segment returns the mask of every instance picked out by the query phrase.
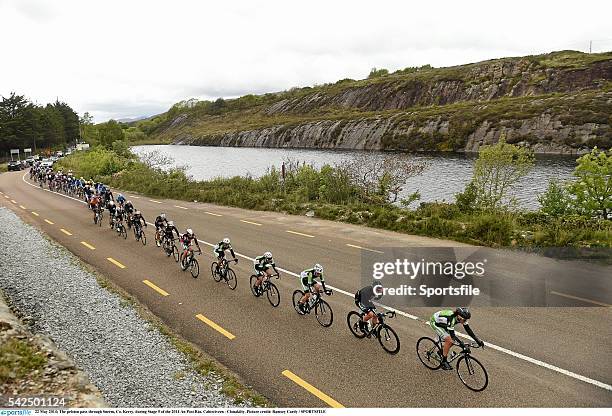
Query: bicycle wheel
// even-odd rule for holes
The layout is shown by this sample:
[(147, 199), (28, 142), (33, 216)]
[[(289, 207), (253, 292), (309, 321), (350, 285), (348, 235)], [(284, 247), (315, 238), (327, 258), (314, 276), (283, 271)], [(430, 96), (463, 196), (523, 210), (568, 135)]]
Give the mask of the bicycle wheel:
[(456, 366), (456, 370), (459, 377), (463, 384), (471, 390), (477, 392), (482, 391), (488, 386), (488, 375), (486, 370), (482, 364), (475, 358), (465, 353), (463, 356), (459, 358)]
[(98, 220), (98, 215), (96, 214), (94, 214), (94, 219), (93, 217), (94, 224), (98, 225), (97, 224)]
[(303, 291), (298, 289), (293, 292), (292, 299), (293, 305), (296, 312), (300, 315), (304, 315), (304, 311), (303, 313), (298, 306), (299, 300), (304, 296), (304, 292)]
[(355, 311), (351, 311), (347, 316), (347, 323), (352, 334), (356, 337), (361, 339), (365, 337), (366, 333), (363, 332), (361, 328), (360, 323), (362, 319), (361, 314)]
[(174, 258), (175, 262), (179, 262), (179, 254), (178, 249), (175, 244), (174, 246), (173, 244), (172, 249), (172, 254)]
[(103, 215), (101, 212), (99, 215), (98, 222), (98, 226), (101, 227), (103, 219)]
[(280, 303), (280, 293), (278, 289), (275, 284), (269, 282), (268, 286), (268, 290), (266, 291), (267, 297), (268, 300), (273, 307), (277, 307)]
[(440, 368), (442, 364), (441, 359), (441, 350), (437, 343), (432, 339), (428, 337), (421, 337), (417, 342), (416, 346), (417, 354), (421, 362), (428, 368), (432, 370), (435, 370)]
[(197, 278), (199, 275), (199, 264), (198, 262), (195, 258), (191, 260), (190, 271), (193, 278)]
[(252, 275), (250, 277), (249, 284), (252, 294), (256, 297), (258, 297), (262, 294), (258, 292), (257, 292), (255, 287), (256, 279), (257, 281), (257, 277), (256, 275)]
[(127, 239), (127, 231), (125, 227), (126, 226), (121, 225), (120, 234), (124, 237), (122, 238)]
[(382, 348), (388, 353), (393, 355), (398, 353), (400, 349), (400, 342), (399, 338), (394, 330), (389, 326), (385, 324), (381, 325), (377, 332), (377, 337)]
[(162, 245), (161, 239), (158, 234), (157, 232), (155, 235), (155, 243), (157, 247), (161, 247)]
[(216, 269), (218, 264), (217, 262), (212, 262), (211, 267), (211, 275), (215, 281), (215, 282), (219, 282), (221, 278), (217, 272), (216, 273)]
[(319, 323), (324, 327), (328, 327), (332, 325), (333, 321), (333, 312), (329, 304), (325, 301), (321, 299), (315, 306), (314, 311), (315, 309), (315, 315)]
[(142, 231), (141, 229), (140, 234), (140, 240), (143, 246), (147, 245), (146, 244), (146, 235), (143, 229)]
[(179, 264), (182, 271), (186, 271), (187, 269), (190, 265), (182, 255), (181, 253), (180, 257), (180, 261)]
[(234, 271), (228, 267), (226, 271), (226, 282), (228, 286), (231, 290), (235, 290), (237, 286), (237, 280), (236, 275)]

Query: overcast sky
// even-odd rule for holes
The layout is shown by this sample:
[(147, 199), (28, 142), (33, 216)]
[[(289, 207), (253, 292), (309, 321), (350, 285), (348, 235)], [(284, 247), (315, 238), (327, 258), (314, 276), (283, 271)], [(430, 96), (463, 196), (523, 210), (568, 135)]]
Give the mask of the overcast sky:
[(554, 1), (536, 0), (507, 2), (462, 0), (442, 1), (278, 0), (225, 0), (216, 2), (203, 0), (0, 0), (0, 96), (15, 91), (41, 104), (59, 99), (68, 103), (80, 114), (88, 110), (99, 121), (156, 114), (164, 111), (177, 101), (190, 98), (212, 99), (275, 91), (350, 78), (359, 79), (366, 77), (372, 67), (395, 69), (419, 65), (448, 66), (499, 57), (533, 54), (563, 49), (588, 50), (589, 40), (593, 40), (593, 51), (612, 51), (612, 1)]

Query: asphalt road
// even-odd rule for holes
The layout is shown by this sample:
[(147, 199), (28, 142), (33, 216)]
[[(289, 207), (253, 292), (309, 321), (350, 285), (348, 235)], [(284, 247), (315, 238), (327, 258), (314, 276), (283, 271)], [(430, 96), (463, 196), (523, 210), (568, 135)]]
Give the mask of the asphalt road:
[[(418, 338), (432, 333), (424, 323), (435, 308), (405, 308), (397, 318), (388, 321), (401, 338), (402, 347), (399, 355), (387, 355), (374, 339), (359, 340), (352, 336), (346, 324), (346, 313), (355, 309), (352, 295), (360, 286), (360, 259), (363, 250), (387, 246), (428, 247), (463, 246), (459, 243), (413, 236), (308, 218), (180, 201), (156, 199), (127, 193), (150, 223), (161, 210), (182, 230), (191, 226), (200, 239), (204, 254), (198, 258), (202, 271), (196, 280), (154, 246), (152, 226), (147, 229), (148, 246), (136, 242), (131, 233), (125, 241), (107, 227), (94, 226), (91, 213), (81, 202), (46, 191), (25, 182), (23, 172), (0, 174), (0, 206), (6, 206), (40, 229), (129, 292), (176, 331), (240, 375), (246, 382), (280, 406), (412, 407), (421, 406), (476, 407), (480, 406), (612, 407), (612, 331), (610, 307), (586, 307), (606, 303), (597, 293), (585, 292), (554, 294), (562, 305), (564, 299), (583, 302), (585, 307), (502, 308), (474, 307), (471, 325), (488, 347), (475, 353), (489, 372), (489, 388), (477, 394), (462, 386), (455, 372), (431, 371), (422, 366), (414, 350)], [(291, 305), (291, 294), (298, 285), (297, 273), (317, 262), (323, 264), (335, 294), (326, 298), (334, 312), (334, 324), (327, 329), (320, 326), (313, 315), (298, 317)], [(253, 257), (269, 249), (284, 272), (280, 280), (275, 281), (281, 292), (281, 305), (273, 309), (265, 299), (252, 297), (248, 285)], [(228, 235), (240, 257), (239, 265), (232, 265), (238, 276), (238, 287), (234, 292), (222, 283), (215, 283), (208, 272), (213, 250), (205, 243), (215, 243)], [(530, 256), (512, 257), (508, 255), (506, 268), (509, 278), (524, 278), (526, 267), (546, 269), (554, 260)], [(578, 275), (591, 272), (589, 264), (566, 262), (563, 268)]]

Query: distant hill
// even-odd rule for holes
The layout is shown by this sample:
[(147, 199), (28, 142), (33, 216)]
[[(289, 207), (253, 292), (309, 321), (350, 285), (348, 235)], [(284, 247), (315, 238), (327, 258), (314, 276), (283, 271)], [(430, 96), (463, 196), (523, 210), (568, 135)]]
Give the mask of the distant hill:
[(499, 59), (445, 68), (407, 68), (387, 75), (384, 71), (373, 72), (370, 78), (362, 80), (346, 79), (323, 85), (261, 95), (248, 95), (237, 99), (209, 101), (186, 101), (175, 105), (169, 111), (146, 122), (150, 140), (197, 145), (399, 150), (477, 151), (480, 146), (497, 142), (502, 135), (509, 142), (528, 146), (541, 153), (581, 153), (594, 146), (608, 148), (612, 147), (612, 53), (588, 54), (572, 51), (562, 51), (543, 55)]
[(126, 123), (133, 123), (138, 121), (147, 119), (151, 117), (152, 116), (137, 116), (139, 117), (129, 118), (124, 118), (116, 120), (117, 122)]

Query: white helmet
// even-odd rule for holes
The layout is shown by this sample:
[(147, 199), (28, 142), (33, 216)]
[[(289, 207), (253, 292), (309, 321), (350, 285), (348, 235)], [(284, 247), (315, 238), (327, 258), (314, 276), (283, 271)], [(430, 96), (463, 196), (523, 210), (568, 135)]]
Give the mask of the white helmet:
[(173, 221), (169, 221), (168, 224), (168, 226), (173, 227), (174, 226), (174, 222)]
[(189, 229), (186, 230), (186, 233), (189, 235), (193, 235), (193, 230), (189, 228)]
[(129, 200), (125, 203), (128, 204), (132, 204), (130, 200)]
[(323, 266), (322, 266), (318, 263), (314, 265), (314, 269), (313, 267), (315, 273), (319, 274), (323, 273)]
[(225, 244), (230, 244), (230, 239), (226, 237), (227, 238), (225, 238), (221, 241)]
[(112, 206), (113, 206), (115, 205), (114, 201), (110, 200), (112, 201), (109, 201), (109, 205)]
[(166, 219), (166, 214), (165, 213), (161, 213), (160, 216), (162, 219)]
[(135, 215), (140, 215), (141, 214), (139, 210), (136, 210), (135, 213)]
[(272, 253), (268, 251), (264, 253), (264, 257), (268, 259), (272, 259)]

